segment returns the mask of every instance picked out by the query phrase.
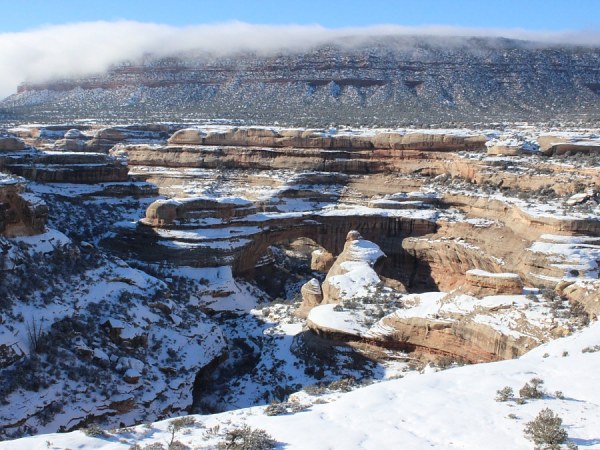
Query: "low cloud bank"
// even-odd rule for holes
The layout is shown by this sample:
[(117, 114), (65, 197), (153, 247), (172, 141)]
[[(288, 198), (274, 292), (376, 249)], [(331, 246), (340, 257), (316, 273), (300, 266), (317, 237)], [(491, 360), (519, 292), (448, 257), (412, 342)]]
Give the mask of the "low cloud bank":
[(48, 26), (19, 33), (0, 33), (0, 98), (14, 93), (19, 83), (24, 81), (37, 82), (102, 72), (112, 65), (126, 60), (138, 61), (145, 55), (165, 56), (194, 50), (207, 51), (219, 56), (244, 51), (251, 51), (265, 55), (283, 51), (298, 52), (333, 41), (350, 46), (359, 45), (367, 39), (375, 37), (416, 35), (437, 37), (446, 36), (459, 36), (500, 37), (533, 41), (538, 45), (567, 44), (600, 46), (600, 31), (564, 32), (538, 32), (516, 29), (486, 29), (440, 26), (408, 27), (392, 25), (331, 29), (316, 25), (305, 26), (293, 25), (278, 26), (256, 25), (239, 22), (183, 27), (128, 21), (104, 22), (100, 21)]

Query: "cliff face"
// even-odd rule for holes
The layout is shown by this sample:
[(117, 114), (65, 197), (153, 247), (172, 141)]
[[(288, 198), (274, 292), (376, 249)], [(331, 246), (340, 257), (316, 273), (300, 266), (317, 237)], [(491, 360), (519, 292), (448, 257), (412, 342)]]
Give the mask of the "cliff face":
[(22, 83), (17, 93), (0, 103), (0, 108), (21, 117), (49, 120), (48, 113), (58, 118), (95, 117), (197, 119), (217, 117), (265, 122), (277, 120), (289, 123), (312, 124), (346, 123), (363, 124), (434, 123), (454, 121), (473, 122), (507, 120), (585, 119), (598, 112), (600, 49), (572, 47), (539, 47), (529, 43), (500, 39), (460, 38), (441, 39), (410, 37), (377, 39), (353, 48), (332, 45), (302, 53), (283, 53), (267, 56), (249, 54), (220, 57), (197, 54), (159, 60), (148, 60), (140, 65), (122, 64), (101, 75), (37, 84)]

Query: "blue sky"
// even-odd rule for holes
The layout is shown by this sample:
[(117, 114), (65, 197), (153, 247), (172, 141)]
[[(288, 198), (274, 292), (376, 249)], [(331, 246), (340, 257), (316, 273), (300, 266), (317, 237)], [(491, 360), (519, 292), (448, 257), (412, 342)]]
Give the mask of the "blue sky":
[(412, 0), (408, 1), (378, 0), (361, 1), (355, 0), (307, 0), (297, 1), (269, 0), (138, 0), (0, 0), (0, 32), (9, 32), (29, 30), (48, 24), (61, 24), (86, 21), (125, 19), (182, 26), (209, 23), (219, 23), (234, 20), (263, 24), (318, 24), (329, 27), (363, 26), (377, 24), (396, 24), (413, 26), (426, 25), (449, 25), (466, 27), (521, 28), (531, 30), (598, 30), (600, 26), (600, 0), (509, 0), (497, 1), (475, 0)]

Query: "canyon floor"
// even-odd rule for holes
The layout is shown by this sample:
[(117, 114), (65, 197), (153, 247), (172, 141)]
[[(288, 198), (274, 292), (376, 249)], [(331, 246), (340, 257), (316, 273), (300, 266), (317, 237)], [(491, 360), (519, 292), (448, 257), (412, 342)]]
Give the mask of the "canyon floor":
[[(312, 448), (531, 448), (522, 428), (547, 406), (559, 415), (572, 443), (587, 448), (600, 448), (600, 419), (595, 376), (600, 364), (598, 316), (600, 309), (600, 130), (521, 124), (485, 129), (414, 129), (241, 127), (216, 123), (104, 125), (86, 121), (64, 125), (19, 124), (0, 132), (0, 372), (4, 380), (0, 393), (0, 448)], [(497, 402), (496, 391), (508, 386), (516, 392), (534, 377), (544, 381), (536, 399), (519, 394)]]

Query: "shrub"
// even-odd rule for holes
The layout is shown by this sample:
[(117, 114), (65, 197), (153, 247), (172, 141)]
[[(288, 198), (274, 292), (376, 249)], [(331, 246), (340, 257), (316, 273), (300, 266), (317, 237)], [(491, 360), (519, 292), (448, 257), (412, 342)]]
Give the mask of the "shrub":
[(577, 319), (581, 326), (585, 326), (589, 325), (590, 321), (589, 315), (586, 311), (584, 305), (577, 301), (574, 301), (571, 305), (570, 312), (571, 316)]
[(560, 449), (561, 444), (565, 443), (568, 437), (566, 430), (562, 426), (562, 419), (555, 414), (551, 409), (545, 408), (539, 413), (535, 419), (527, 423), (524, 430), (525, 436), (536, 444), (536, 449), (543, 449), (556, 450)]
[(545, 393), (540, 387), (544, 382), (539, 378), (533, 378), (528, 382), (519, 390), (519, 394), (521, 398), (528, 399), (538, 399), (544, 397)]
[(495, 400), (499, 402), (504, 402), (512, 399), (514, 393), (512, 388), (508, 386), (507, 386), (502, 389), (497, 391), (497, 394)]
[(284, 415), (284, 414), (301, 412), (309, 408), (311, 406), (306, 404), (302, 404), (296, 401), (288, 401), (286, 402), (275, 402), (265, 408), (264, 413), (269, 416)]
[(195, 419), (190, 416), (185, 416), (183, 417), (177, 418), (170, 421), (167, 430), (170, 434), (170, 439), (168, 445), (168, 450), (177, 450), (186, 448), (182, 443), (176, 440), (176, 435), (178, 431), (185, 427), (190, 426), (195, 424)]
[(349, 392), (356, 388), (357, 384), (355, 377), (348, 377), (346, 378), (342, 378), (338, 380), (333, 381), (328, 385), (328, 389), (335, 391)]
[(558, 399), (564, 399), (564, 395), (562, 391), (557, 391), (559, 390), (555, 391), (554, 396)]
[(287, 414), (287, 405), (286, 403), (274, 402), (275, 403), (271, 403), (268, 407), (266, 407), (264, 411), (265, 415), (272, 416)]
[(274, 448), (277, 443), (267, 432), (261, 429), (253, 429), (247, 425), (245, 425), (240, 428), (236, 428), (226, 433), (225, 442), (222, 442), (217, 445), (217, 449), (230, 450), (269, 450)]
[(321, 395), (327, 392), (327, 389), (325, 385), (321, 384), (316, 384), (314, 385), (309, 385), (304, 387), (303, 389), (307, 394), (312, 395)]
[(596, 345), (592, 346), (588, 346), (588, 347), (582, 349), (582, 353), (592, 353), (600, 351), (600, 345)]
[(108, 435), (107, 434), (99, 425), (95, 424), (91, 424), (84, 428), (82, 429), (83, 433), (87, 436), (94, 437), (105, 437)]

